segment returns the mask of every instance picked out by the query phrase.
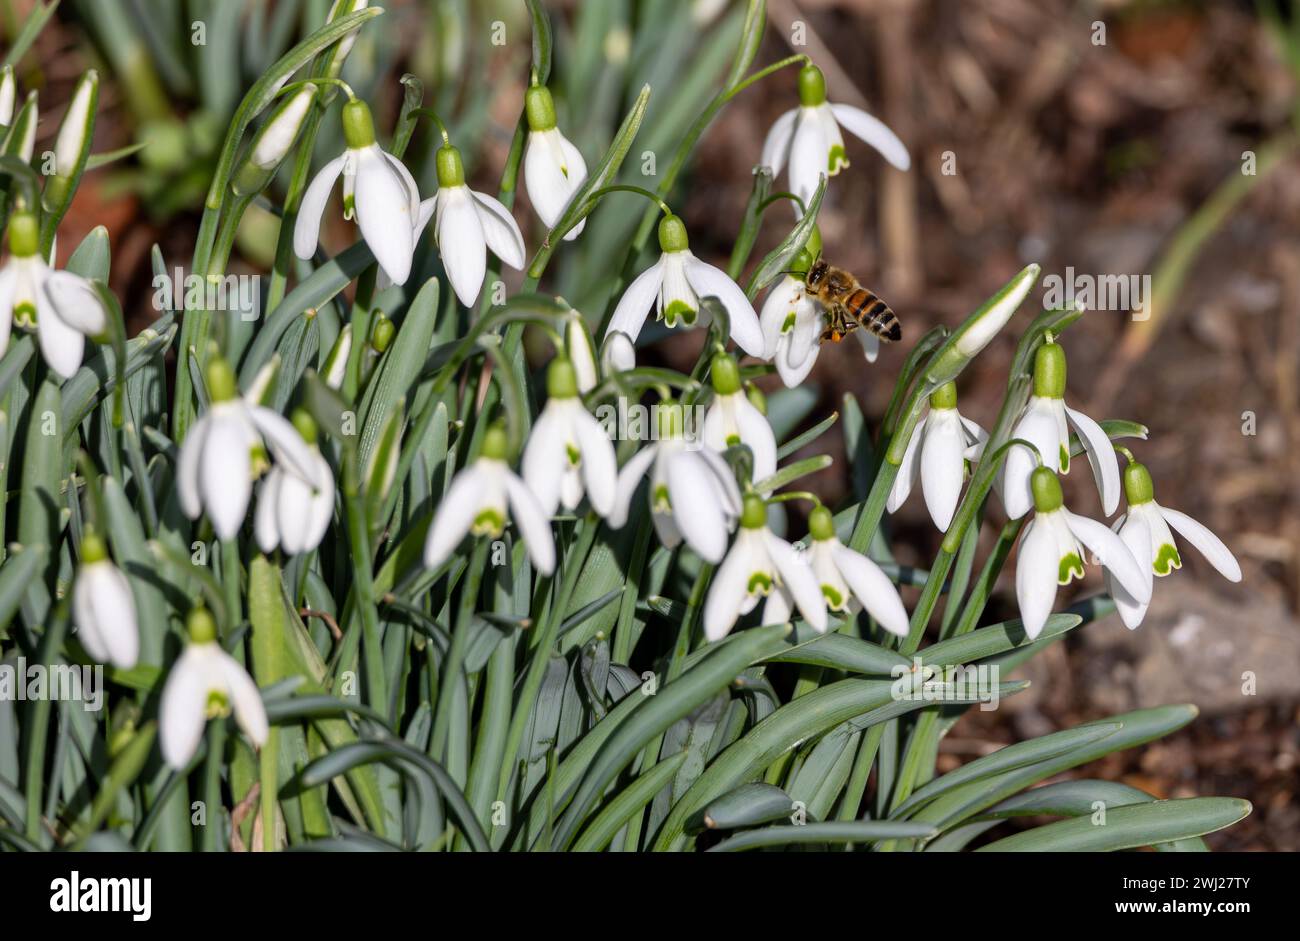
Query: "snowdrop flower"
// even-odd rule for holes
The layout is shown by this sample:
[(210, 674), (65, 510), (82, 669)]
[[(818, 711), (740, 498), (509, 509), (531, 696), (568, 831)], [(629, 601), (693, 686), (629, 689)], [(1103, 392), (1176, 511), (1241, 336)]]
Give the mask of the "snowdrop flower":
[(610, 528), (619, 529), (626, 523), (632, 498), (642, 477), (650, 473), (649, 500), (653, 523), (661, 544), (672, 550), (684, 540), (704, 560), (713, 563), (721, 562), (726, 551), (729, 534), (741, 512), (741, 496), (731, 470), (716, 452), (684, 437), (684, 414), (680, 403), (668, 399), (657, 406), (658, 439), (638, 452), (624, 466), (618, 476), (614, 506), (608, 517)]
[(717, 641), (728, 634), (738, 618), (752, 610), (761, 598), (770, 596), (774, 590), (785, 589), (809, 625), (819, 632), (825, 632), (828, 622), (825, 598), (812, 568), (789, 543), (773, 534), (767, 526), (767, 508), (762, 498), (755, 494), (746, 494), (739, 529), (732, 548), (715, 574), (703, 612), (703, 625), (708, 641)]
[(783, 114), (770, 129), (762, 150), (761, 163), (772, 168), (775, 177), (789, 159), (789, 186), (806, 204), (817, 188), (821, 174), (831, 177), (849, 165), (841, 132), (841, 126), (875, 149), (891, 164), (900, 170), (910, 169), (910, 158), (906, 148), (896, 135), (878, 119), (854, 106), (828, 103), (824, 75), (816, 66), (808, 64), (801, 69), (798, 81), (800, 106)]
[(322, 466), (292, 424), (276, 412), (239, 397), (233, 372), (224, 359), (213, 358), (206, 369), (210, 407), (192, 426), (183, 441), (177, 463), (176, 480), (181, 508), (190, 519), (196, 519), (206, 510), (218, 537), (223, 540), (235, 538), (245, 517), (255, 477), (267, 468), (267, 447), (277, 464), (298, 477), (310, 490), (319, 491), (333, 483), (321, 476)]
[[(809, 516), (810, 547), (805, 550), (796, 549), (813, 571), (829, 610), (850, 615), (864, 609), (884, 628), (897, 636), (906, 637), (909, 632), (909, 619), (896, 587), (873, 560), (841, 544), (835, 534), (832, 514), (825, 506), (817, 505)], [(763, 623), (770, 624), (789, 620), (793, 601), (790, 591), (783, 587), (769, 595), (762, 614)]]
[(331, 469), (317, 447), (318, 430), (315, 422), (304, 409), (294, 411), (292, 424), (304, 442), (314, 470), (315, 485), (279, 465), (273, 466), (259, 486), (258, 504), (254, 520), (255, 537), (262, 553), (271, 553), (278, 545), (286, 554), (293, 555), (316, 549), (323, 538), (333, 514), (335, 498), (335, 485)]
[(7, 349), (13, 324), (35, 331), (43, 357), (54, 372), (64, 379), (70, 378), (81, 367), (84, 351), (84, 336), (101, 337), (108, 331), (109, 315), (89, 279), (68, 272), (53, 270), (39, 254), (39, 223), (34, 213), (20, 209), (12, 215), (9, 224), (10, 259), (0, 270), (0, 355)]
[[(1181, 558), (1171, 532), (1171, 527), (1197, 548), (1217, 571), (1230, 581), (1239, 582), (1242, 577), (1240, 566), (1231, 552), (1216, 535), (1186, 514), (1160, 505), (1155, 501), (1153, 484), (1147, 467), (1130, 458), (1123, 475), (1128, 512), (1114, 524), (1119, 536), (1141, 566), (1150, 563), (1151, 573), (1163, 577), (1182, 567)], [(1108, 574), (1107, 585), (1125, 625), (1131, 629), (1137, 628), (1145, 617), (1148, 604), (1129, 593), (1121, 583)]]
[(1134, 599), (1144, 604), (1149, 601), (1152, 588), (1152, 576), (1146, 565), (1138, 563), (1125, 542), (1102, 523), (1074, 514), (1064, 507), (1059, 479), (1052, 469), (1042, 465), (1031, 473), (1032, 499), (1035, 513), (1020, 542), (1016, 573), (1016, 592), (1024, 629), (1030, 639), (1036, 638), (1050, 615), (1059, 585), (1065, 585), (1084, 575), (1084, 560), (1090, 550), (1110, 576)]
[(13, 67), (9, 64), (0, 69), (0, 126), (7, 127), (12, 123), (17, 99), (17, 90)]
[(244, 667), (222, 649), (218, 642), (215, 621), (205, 608), (195, 608), (186, 620), (191, 641), (172, 668), (162, 694), (159, 709), (160, 744), (164, 759), (171, 768), (182, 771), (194, 756), (208, 719), (228, 716), (233, 711), (238, 726), (258, 749), (266, 743), (269, 731), (268, 720), (260, 692)]
[[(538, 216), (548, 228), (554, 228), (575, 194), (587, 178), (587, 168), (581, 153), (558, 131), (553, 98), (545, 86), (533, 86), (525, 94), (525, 110), (529, 129), (524, 154), (524, 179), (526, 190)], [(585, 227), (585, 218), (572, 227), (563, 237), (566, 242), (575, 239)]]
[(73, 616), (78, 638), (89, 654), (97, 661), (108, 662), (121, 669), (129, 669), (137, 664), (139, 649), (139, 636), (135, 605), (129, 582), (109, 558), (106, 545), (98, 535), (89, 532), (82, 541), (81, 560), (73, 592)]
[(759, 318), (764, 338), (764, 359), (773, 361), (782, 380), (787, 387), (799, 386), (812, 370), (820, 351), (820, 338), (825, 326), (825, 318), (821, 307), (807, 294), (805, 284), (800, 278), (786, 274), (769, 293)]
[(742, 444), (750, 449), (752, 456), (752, 481), (757, 482), (769, 478), (776, 472), (777, 458), (777, 447), (774, 433), (765, 416), (747, 397), (741, 384), (739, 369), (735, 359), (723, 352), (713, 358), (711, 374), (715, 395), (702, 423), (701, 438), (706, 446), (720, 453), (735, 445)]
[(521, 271), (525, 264), (525, 247), (522, 235), (510, 211), (492, 196), (470, 189), (466, 184), (463, 164), (459, 151), (447, 143), (436, 152), (436, 164), (439, 188), (436, 194), (420, 204), (416, 232), (416, 238), (430, 219), (434, 218), (436, 240), (446, 272), (456, 294), (464, 306), (471, 307), (477, 300), (487, 271), (486, 254), (488, 248), (510, 267)]
[(887, 512), (894, 513), (902, 505), (919, 479), (927, 508), (938, 530), (946, 532), (956, 511), (965, 477), (967, 460), (977, 460), (988, 435), (980, 426), (958, 413), (955, 383), (947, 382), (930, 395), (928, 413), (916, 423), (887, 502)]
[(555, 569), (555, 549), (547, 516), (531, 490), (510, 468), (507, 462), (509, 443), (504, 429), (494, 426), (485, 434), (480, 455), (474, 462), (457, 474), (440, 504), (428, 532), (424, 549), (425, 566), (435, 570), (448, 559), (467, 533), (498, 538), (504, 531), (508, 519), (513, 519), (524, 541), (533, 564), (542, 575), (550, 575)]
[(353, 99), (344, 104), (342, 118), (346, 150), (321, 168), (304, 193), (294, 231), (294, 252), (300, 259), (311, 259), (317, 247), (321, 221), (326, 204), (335, 182), (342, 173), (343, 179), (344, 218), (350, 220), (355, 215), (364, 240), (387, 277), (395, 284), (404, 284), (410, 273), (420, 202), (417, 187), (405, 165), (377, 145), (370, 109), (363, 101)]
[(576, 373), (578, 392), (584, 395), (596, 387), (599, 377), (593, 340), (582, 315), (576, 311), (570, 311), (565, 326), (565, 352)]
[(601, 369), (603, 375), (608, 376), (617, 373), (628, 371), (636, 367), (636, 352), (632, 339), (625, 333), (612, 329), (606, 336), (602, 349), (601, 358)]
[[(1050, 338), (1036, 351), (1033, 380), (1033, 393), (1022, 415), (1014, 427), (1010, 436), (1028, 441), (1037, 447), (1043, 466), (1054, 472), (1068, 473), (1070, 466), (1070, 427), (1076, 430), (1083, 444), (1099, 490), (1105, 515), (1109, 516), (1117, 510), (1120, 492), (1120, 476), (1117, 458), (1107, 435), (1093, 419), (1066, 406), (1063, 398), (1066, 382), (1066, 359), (1063, 349)], [(1006, 512), (1011, 519), (1019, 519), (1033, 506), (1030, 479), (1039, 457), (1023, 446), (1012, 446), (1002, 470), (1001, 493)]]
[(547, 381), (548, 399), (529, 436), (522, 460), (523, 479), (546, 517), (554, 516), (560, 503), (569, 511), (576, 509), (585, 493), (593, 510), (602, 517), (609, 515), (614, 502), (617, 472), (617, 461), (612, 443), (601, 423), (587, 411), (578, 395), (577, 371), (568, 359), (556, 356), (548, 368)]
[(615, 331), (621, 331), (634, 341), (639, 335), (651, 305), (655, 305), (658, 317), (670, 327), (704, 325), (700, 318), (700, 297), (715, 296), (728, 313), (731, 337), (743, 351), (760, 358), (764, 350), (763, 336), (756, 313), (742, 290), (722, 271), (697, 259), (690, 250), (686, 229), (679, 217), (669, 214), (659, 222), (658, 237), (662, 253), (659, 261), (632, 281), (621, 298), (608, 327), (606, 337)]

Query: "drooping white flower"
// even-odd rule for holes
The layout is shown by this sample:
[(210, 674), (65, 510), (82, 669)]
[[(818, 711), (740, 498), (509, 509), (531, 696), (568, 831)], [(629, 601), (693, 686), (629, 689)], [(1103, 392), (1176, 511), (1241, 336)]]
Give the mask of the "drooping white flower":
[(770, 129), (763, 147), (761, 163), (772, 168), (774, 176), (779, 174), (788, 158), (790, 189), (806, 203), (815, 191), (823, 174), (832, 177), (849, 164), (841, 132), (841, 126), (877, 150), (893, 166), (904, 171), (910, 168), (910, 158), (906, 148), (893, 131), (872, 115), (854, 106), (828, 103), (826, 96), (825, 79), (820, 69), (810, 64), (801, 69), (799, 77), (800, 106), (783, 114)]
[(1117, 510), (1120, 493), (1120, 478), (1118, 462), (1108, 436), (1095, 420), (1065, 405), (1066, 363), (1065, 354), (1059, 344), (1049, 341), (1040, 346), (1035, 355), (1033, 393), (1023, 413), (1013, 428), (1011, 437), (1026, 440), (1038, 449), (1038, 455), (1028, 448), (1017, 446), (1010, 448), (1001, 475), (1001, 493), (1005, 509), (1010, 519), (1017, 519), (1027, 513), (1033, 503), (1030, 487), (1030, 477), (1041, 455), (1042, 465), (1055, 472), (1068, 473), (1070, 466), (1070, 428), (1076, 430), (1083, 445), (1099, 491), (1105, 515), (1109, 516)]
[(328, 162), (317, 174), (304, 193), (294, 231), (294, 252), (301, 259), (311, 259), (317, 247), (322, 216), (334, 183), (341, 174), (343, 178), (344, 217), (351, 220), (355, 216), (364, 240), (387, 277), (395, 284), (404, 284), (409, 277), (416, 236), (416, 224), (420, 211), (420, 201), (417, 185), (402, 162), (380, 148), (376, 142), (370, 110), (364, 102), (353, 99), (343, 106), (343, 126), (346, 148), (343, 154)]
[(1110, 576), (1133, 598), (1143, 604), (1149, 602), (1152, 588), (1152, 576), (1148, 566), (1138, 563), (1124, 541), (1102, 523), (1074, 514), (1064, 507), (1059, 479), (1049, 467), (1043, 466), (1033, 471), (1031, 477), (1032, 497), (1035, 515), (1026, 528), (1020, 542), (1016, 571), (1016, 591), (1023, 626), (1030, 640), (1038, 636), (1052, 611), (1058, 587), (1084, 575), (1087, 552), (1093, 553)]
[[(1147, 467), (1132, 459), (1124, 470), (1124, 488), (1129, 511), (1115, 522), (1115, 530), (1140, 564), (1149, 565), (1154, 576), (1167, 576), (1183, 565), (1170, 527), (1196, 547), (1217, 571), (1231, 582), (1241, 582), (1242, 573), (1236, 558), (1223, 542), (1207, 528), (1186, 514), (1160, 505), (1154, 499), (1154, 488)], [(1136, 629), (1145, 617), (1148, 605), (1131, 594), (1113, 576), (1107, 574), (1107, 587), (1128, 629)]]
[(810, 297), (802, 280), (788, 274), (783, 276), (769, 293), (759, 318), (765, 342), (763, 358), (774, 362), (778, 372), (787, 388), (800, 385), (815, 365), (820, 349), (820, 337), (825, 327), (825, 316), (821, 306)]
[(73, 595), (73, 618), (78, 638), (89, 654), (98, 662), (108, 662), (121, 669), (129, 669), (137, 663), (139, 649), (139, 635), (135, 604), (128, 580), (110, 559), (104, 541), (97, 535), (88, 533), (82, 541), (81, 564), (77, 574)]
[(607, 521), (611, 528), (618, 529), (626, 523), (632, 499), (643, 476), (650, 472), (648, 495), (653, 522), (660, 542), (670, 550), (684, 541), (703, 559), (712, 563), (720, 562), (725, 554), (729, 535), (741, 511), (741, 496), (731, 470), (716, 452), (684, 437), (684, 415), (680, 403), (665, 401), (657, 406), (657, 440), (643, 448), (626, 463), (619, 473), (614, 504)]
[(978, 424), (958, 413), (956, 386), (950, 381), (930, 395), (928, 413), (918, 421), (910, 438), (887, 502), (887, 512), (894, 513), (902, 505), (919, 479), (927, 508), (936, 526), (946, 532), (957, 507), (965, 478), (968, 460), (977, 460), (988, 435)]
[(269, 554), (278, 546), (286, 554), (293, 555), (313, 550), (319, 545), (327, 529), (334, 510), (335, 485), (331, 468), (318, 448), (316, 423), (304, 409), (294, 412), (292, 423), (303, 440), (315, 470), (315, 486), (278, 464), (272, 467), (259, 486), (257, 507), (254, 520), (254, 531), (260, 550)]
[(632, 340), (627, 334), (620, 331), (613, 330), (608, 332), (603, 343), (601, 355), (601, 366), (602, 374), (608, 377), (613, 374), (628, 371), (636, 367), (636, 351)]
[(260, 692), (244, 667), (222, 649), (217, 640), (216, 628), (211, 615), (202, 608), (191, 611), (188, 621), (190, 642), (172, 668), (162, 694), (159, 709), (159, 729), (161, 750), (166, 763), (175, 770), (183, 770), (194, 756), (208, 719), (228, 716), (233, 711), (237, 724), (252, 743), (259, 748), (267, 742), (269, 725)]
[(617, 462), (613, 446), (602, 424), (587, 411), (578, 395), (577, 374), (571, 361), (557, 356), (548, 367), (548, 400), (531, 431), (522, 459), (523, 479), (546, 517), (553, 517), (561, 503), (569, 511), (576, 509), (585, 493), (593, 510), (602, 517), (609, 515), (614, 502), (617, 474)]
[(436, 569), (446, 561), (467, 534), (497, 538), (503, 533), (508, 520), (513, 520), (526, 546), (533, 565), (542, 575), (549, 575), (554, 571), (556, 559), (553, 538), (548, 520), (536, 497), (520, 477), (511, 470), (507, 462), (509, 446), (505, 430), (494, 426), (485, 434), (480, 455), (476, 460), (457, 474), (439, 505), (427, 535), (424, 550), (424, 563), (427, 568)]
[(770, 477), (776, 472), (777, 458), (777, 446), (774, 433), (765, 416), (748, 398), (741, 384), (739, 370), (735, 359), (723, 352), (713, 358), (711, 376), (715, 397), (705, 416), (701, 430), (701, 439), (706, 446), (720, 453), (735, 445), (742, 444), (750, 449), (753, 461), (752, 480), (756, 483)]
[(752, 610), (762, 598), (771, 596), (777, 590), (784, 589), (809, 625), (819, 632), (825, 632), (828, 622), (825, 598), (812, 568), (789, 543), (773, 534), (767, 525), (767, 510), (762, 498), (755, 494), (747, 494), (744, 499), (741, 525), (732, 548), (716, 572), (705, 603), (702, 622), (708, 641), (717, 641), (728, 634), (738, 618)]
[[(897, 589), (876, 563), (866, 556), (843, 545), (836, 536), (831, 512), (819, 504), (809, 516), (810, 545), (808, 549), (795, 549), (811, 568), (823, 595), (828, 610), (850, 615), (864, 609), (884, 628), (896, 636), (905, 637), (909, 634), (909, 619)], [(778, 623), (789, 620), (794, 601), (788, 589), (783, 587), (769, 594), (762, 617), (764, 623)]]
[[(525, 111), (529, 127), (524, 154), (524, 181), (527, 193), (538, 216), (548, 228), (553, 228), (587, 177), (587, 167), (581, 154), (557, 128), (553, 98), (545, 86), (533, 86), (525, 94)], [(577, 238), (585, 226), (585, 218), (572, 227), (563, 237), (566, 242)]]
[(332, 486), (332, 480), (321, 479), (322, 465), (290, 422), (274, 411), (238, 396), (233, 372), (224, 360), (216, 357), (208, 364), (207, 379), (210, 402), (208, 410), (193, 424), (182, 443), (176, 469), (176, 482), (181, 507), (188, 517), (195, 520), (206, 510), (217, 536), (225, 541), (237, 535), (246, 513), (255, 477), (266, 468), (268, 451), (277, 466), (299, 478), (314, 493)]
[(455, 292), (463, 305), (470, 307), (477, 301), (487, 270), (486, 254), (489, 249), (511, 268), (522, 269), (525, 264), (525, 246), (521, 232), (509, 210), (492, 196), (470, 189), (466, 184), (463, 164), (459, 151), (448, 143), (437, 151), (436, 162), (439, 188), (437, 193), (420, 204), (415, 234), (416, 240), (430, 219), (434, 219), (435, 237), (443, 264)]
[(14, 213), (9, 222), (10, 259), (0, 268), (0, 355), (7, 349), (13, 325), (36, 332), (42, 355), (53, 371), (63, 378), (69, 378), (80, 368), (84, 353), (84, 337), (102, 337), (108, 330), (109, 314), (90, 281), (70, 272), (53, 270), (39, 254), (39, 225), (35, 215), (27, 210)]
[(742, 350), (752, 356), (761, 357), (764, 351), (763, 336), (758, 317), (744, 292), (723, 271), (696, 258), (690, 250), (685, 226), (677, 216), (667, 215), (659, 222), (658, 237), (662, 253), (659, 261), (634, 279), (624, 293), (610, 321), (605, 337), (616, 331), (624, 332), (633, 342), (638, 337), (651, 306), (655, 306), (657, 317), (671, 327), (704, 325), (707, 317), (701, 318), (701, 297), (715, 296), (726, 311), (730, 325), (730, 336)]

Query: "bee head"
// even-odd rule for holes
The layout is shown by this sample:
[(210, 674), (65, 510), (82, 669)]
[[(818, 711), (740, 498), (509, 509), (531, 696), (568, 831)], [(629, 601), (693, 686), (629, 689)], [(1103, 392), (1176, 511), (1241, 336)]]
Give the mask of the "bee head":
[(805, 280), (806, 285), (810, 288), (816, 288), (824, 279), (829, 268), (826, 262), (819, 257), (808, 270)]

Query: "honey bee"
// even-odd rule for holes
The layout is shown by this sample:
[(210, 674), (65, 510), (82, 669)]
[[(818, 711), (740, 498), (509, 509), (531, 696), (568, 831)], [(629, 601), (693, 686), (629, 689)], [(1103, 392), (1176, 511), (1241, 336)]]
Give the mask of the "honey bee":
[(860, 284), (854, 275), (818, 259), (809, 270), (805, 279), (808, 293), (826, 308), (829, 322), (821, 337), (822, 342), (831, 341), (837, 343), (860, 325), (884, 341), (891, 342), (901, 339), (901, 328), (898, 318), (886, 303), (874, 293)]

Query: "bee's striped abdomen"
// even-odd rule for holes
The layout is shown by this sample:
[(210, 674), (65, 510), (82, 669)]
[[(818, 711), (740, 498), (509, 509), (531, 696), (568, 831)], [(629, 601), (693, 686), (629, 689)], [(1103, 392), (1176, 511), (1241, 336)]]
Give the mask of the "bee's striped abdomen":
[(860, 288), (849, 296), (845, 305), (851, 315), (864, 327), (882, 339), (893, 342), (901, 339), (901, 327), (896, 316), (886, 303), (873, 293), (865, 288)]

